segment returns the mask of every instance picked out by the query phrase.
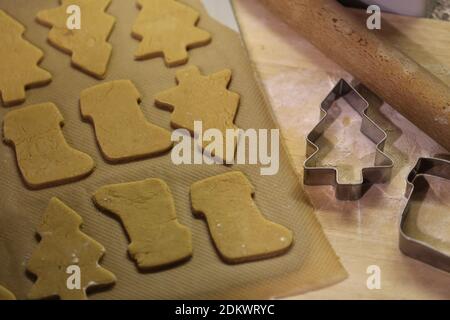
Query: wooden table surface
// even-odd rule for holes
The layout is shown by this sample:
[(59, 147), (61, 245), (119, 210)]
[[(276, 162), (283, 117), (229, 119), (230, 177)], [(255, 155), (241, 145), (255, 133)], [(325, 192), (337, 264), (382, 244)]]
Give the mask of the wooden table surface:
[[(401, 213), (406, 202), (404, 195), (407, 175), (419, 156), (428, 156), (445, 151), (438, 145), (390, 107), (368, 91), (366, 97), (371, 103), (370, 116), (386, 130), (389, 136), (385, 149), (395, 161), (395, 167), (390, 184), (373, 186), (360, 201), (350, 202), (336, 201), (332, 187), (305, 187), (317, 210), (317, 214), (328, 237), (350, 275), (348, 279), (331, 287), (293, 298), (306, 299), (450, 299), (450, 275), (427, 265), (402, 255), (398, 248), (399, 225)], [(242, 34), (263, 87), (272, 105), (286, 145), (295, 167), (302, 174), (302, 164), (305, 158), (305, 136), (320, 119), (319, 104), (340, 78), (352, 80), (351, 76), (314, 48), (310, 44), (264, 8), (258, 0), (234, 0), (234, 6)], [(384, 14), (381, 35), (450, 85), (450, 23), (427, 19), (417, 19)], [(350, 181), (357, 179), (361, 168), (373, 162), (374, 146), (359, 132), (360, 120), (350, 108), (341, 105), (335, 123), (331, 126), (322, 142), (324, 146), (323, 164), (339, 165), (343, 179)], [(450, 204), (448, 200), (439, 202), (447, 214), (444, 226), (426, 226), (430, 219), (423, 219), (424, 230), (450, 244), (450, 222), (448, 215)], [(372, 265), (379, 266), (381, 271), (381, 290), (371, 290), (367, 288), (367, 268)], [(441, 188), (432, 188), (432, 196), (439, 198)], [(356, 13), (364, 24), (364, 13)], [(442, 181), (440, 187), (450, 187)]]

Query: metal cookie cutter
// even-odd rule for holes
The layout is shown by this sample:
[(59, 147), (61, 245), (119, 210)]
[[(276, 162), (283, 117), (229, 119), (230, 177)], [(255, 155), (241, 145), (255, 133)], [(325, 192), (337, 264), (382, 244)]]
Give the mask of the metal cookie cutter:
[[(304, 185), (332, 185), (336, 187), (336, 198), (340, 200), (356, 200), (360, 199), (373, 183), (384, 183), (389, 180), (393, 166), (393, 162), (383, 150), (387, 135), (378, 125), (367, 116), (366, 112), (370, 104), (345, 80), (341, 79), (322, 103), (321, 108), (322, 118), (318, 124), (307, 137), (307, 158), (304, 164)], [(328, 127), (331, 123), (328, 118), (328, 112), (341, 97), (362, 117), (361, 132), (369, 138), (376, 146), (376, 152), (374, 166), (362, 169), (362, 181), (355, 184), (344, 184), (339, 182), (338, 176), (336, 167), (317, 167), (314, 160), (319, 150), (319, 146), (315, 143)]]
[(450, 273), (450, 256), (427, 243), (409, 236), (405, 232), (405, 228), (408, 215), (410, 213), (411, 201), (417, 193), (425, 191), (429, 188), (429, 185), (423, 176), (429, 175), (439, 177), (450, 180), (450, 156), (442, 156), (442, 159), (436, 158), (441, 156), (434, 158), (420, 158), (408, 177), (407, 182), (406, 195), (408, 202), (403, 212), (400, 227), (400, 234), (399, 245), (400, 249), (404, 254)]

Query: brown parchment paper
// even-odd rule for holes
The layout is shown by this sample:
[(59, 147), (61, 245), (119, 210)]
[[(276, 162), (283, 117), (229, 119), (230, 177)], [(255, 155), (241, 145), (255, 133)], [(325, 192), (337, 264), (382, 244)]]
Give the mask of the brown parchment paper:
[[(0, 144), (0, 283), (10, 289), (21, 299), (25, 298), (33, 280), (25, 272), (27, 261), (38, 244), (35, 232), (50, 198), (56, 195), (84, 218), (83, 231), (104, 245), (107, 252), (101, 264), (117, 276), (117, 283), (112, 289), (94, 293), (91, 298), (107, 299), (246, 298), (268, 298), (304, 292), (333, 284), (345, 278), (347, 274), (325, 236), (302, 189), (285, 151), (281, 149), (279, 174), (272, 176), (261, 176), (258, 166), (235, 166), (231, 167), (199, 165), (174, 166), (169, 153), (157, 158), (120, 165), (111, 165), (104, 161), (97, 146), (92, 126), (80, 119), (79, 96), (81, 91), (100, 82), (71, 67), (69, 56), (50, 46), (46, 41), (49, 29), (34, 22), (36, 13), (40, 10), (57, 6), (58, 0), (1, 0), (0, 7), (27, 27), (25, 37), (46, 52), (42, 66), (53, 74), (53, 81), (49, 86), (28, 91), (26, 105), (50, 101), (56, 103), (65, 118), (64, 134), (70, 145), (92, 156), (96, 162), (96, 170), (90, 177), (75, 183), (39, 191), (29, 191), (20, 178), (13, 149), (4, 144)], [(291, 229), (295, 234), (295, 243), (290, 252), (278, 258), (237, 265), (228, 265), (221, 261), (214, 249), (204, 220), (195, 219), (191, 212), (189, 189), (192, 183), (231, 170), (242, 170), (256, 188), (255, 202), (266, 217)], [(192, 259), (181, 266), (160, 272), (140, 273), (127, 255), (128, 241), (122, 227), (118, 221), (98, 211), (91, 200), (92, 194), (102, 185), (140, 180), (151, 177), (160, 178), (166, 181), (172, 190), (180, 222), (192, 230), (194, 253)], [(190, 51), (189, 65), (197, 65), (205, 75), (228, 67), (234, 72), (230, 89), (240, 94), (242, 99), (236, 122), (240, 128), (276, 128), (269, 108), (254, 78), (251, 66), (237, 34), (208, 17), (197, 0), (184, 1), (202, 12), (199, 26), (212, 33), (213, 41), (210, 45)], [(110, 40), (113, 46), (113, 54), (105, 82), (120, 79), (131, 79), (143, 96), (141, 107), (146, 116), (155, 124), (170, 129), (170, 113), (155, 107), (153, 98), (156, 93), (175, 85), (175, 73), (179, 68), (168, 69), (161, 58), (139, 62), (133, 60), (133, 53), (139, 43), (130, 36), (132, 26), (138, 14), (135, 1), (113, 0), (108, 12), (118, 19)], [(1, 118), (11, 109), (0, 107)]]

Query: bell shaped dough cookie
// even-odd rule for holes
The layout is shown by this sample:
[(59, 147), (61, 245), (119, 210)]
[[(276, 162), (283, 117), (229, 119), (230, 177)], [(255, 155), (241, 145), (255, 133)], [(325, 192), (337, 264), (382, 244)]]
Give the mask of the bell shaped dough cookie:
[(51, 80), (51, 74), (38, 66), (43, 57), (43, 52), (22, 37), (25, 31), (25, 27), (2, 10), (0, 10), (0, 92), (4, 106), (10, 106), (24, 102), (26, 97), (25, 92), (25, 88), (40, 86), (48, 84)]
[(81, 94), (80, 104), (82, 116), (94, 124), (97, 140), (103, 155), (108, 161), (115, 162), (124, 162), (157, 155), (172, 148), (171, 135), (169, 131), (152, 124), (147, 121), (138, 104), (141, 98), (139, 92), (131, 81), (127, 80), (120, 80), (101, 84), (85, 90)]
[(208, 44), (211, 40), (210, 34), (196, 26), (200, 16), (198, 12), (183, 3), (173, 0), (138, 0), (138, 6), (142, 9), (132, 30), (132, 36), (141, 42), (135, 54), (135, 58), (139, 60), (163, 56), (167, 66), (171, 67), (185, 64), (188, 60), (188, 56), (187, 49), (198, 47)]
[(52, 198), (44, 214), (42, 223), (38, 229), (41, 239), (37, 248), (33, 253), (27, 265), (27, 270), (37, 276), (36, 281), (27, 296), (31, 299), (43, 299), (53, 297), (58, 297), (64, 300), (82, 300), (87, 299), (86, 290), (91, 287), (110, 285), (116, 281), (116, 277), (112, 273), (100, 266), (99, 262), (105, 253), (104, 247), (93, 239), (79, 230), (83, 222), (82, 218), (74, 211), (57, 198)]
[(270, 221), (263, 217), (252, 197), (255, 190), (243, 173), (239, 172), (232, 172), (209, 178), (195, 183), (191, 186), (191, 197), (193, 209), (196, 214), (205, 218), (208, 224), (211, 236), (220, 255), (226, 262), (231, 263), (246, 262), (275, 256), (286, 252), (293, 242), (293, 233), (285, 227)]
[[(202, 75), (197, 67), (194, 66), (178, 71), (176, 75), (178, 86), (157, 94), (155, 98), (157, 106), (173, 111), (171, 121), (172, 128), (185, 128), (194, 134), (194, 121), (201, 121), (204, 132), (210, 129), (218, 130), (226, 138), (226, 129), (237, 130), (234, 122), (238, 109), (240, 98), (238, 94), (227, 89), (231, 79), (231, 70), (226, 69), (208, 76)], [(226, 142), (224, 138), (224, 144), (218, 153), (216, 149), (216, 154), (222, 158), (230, 152), (225, 152), (225, 146)], [(202, 146), (205, 148), (210, 144), (205, 142)], [(235, 146), (237, 141), (233, 141)], [(232, 153), (234, 156), (234, 149)]]
[[(37, 17), (37, 21), (46, 26), (51, 28), (48, 37), (48, 41), (55, 47), (72, 56), (72, 64), (86, 73), (102, 80), (105, 76), (112, 52), (112, 48), (111, 44), (107, 42), (115, 24), (115, 18), (105, 12), (112, 0), (61, 0), (61, 6), (53, 9), (45, 10), (38, 12)], [(73, 6), (78, 6), (80, 15), (80, 21), (79, 29), (68, 28), (68, 21), (71, 17), (68, 13)]]
[(94, 168), (94, 162), (91, 157), (69, 146), (64, 137), (61, 128), (63, 124), (63, 118), (56, 106), (52, 103), (46, 103), (29, 106), (9, 112), (4, 118), (3, 128), (4, 140), (15, 148), (16, 155), (18, 166), (26, 184), (33, 189), (43, 188), (62, 184), (78, 180), (90, 174)]
[(152, 269), (164, 267), (188, 259), (192, 254), (192, 243), (190, 230), (178, 222), (173, 198), (169, 188), (165, 182), (159, 179), (148, 179), (143, 181), (106, 186), (98, 190), (94, 196), (94, 201), (99, 208), (117, 215), (121, 220), (131, 241), (128, 250), (130, 255), (136, 262), (140, 269)]
[(0, 285), (0, 301), (12, 300), (16, 300), (16, 296), (15, 298), (14, 294), (4, 287)]

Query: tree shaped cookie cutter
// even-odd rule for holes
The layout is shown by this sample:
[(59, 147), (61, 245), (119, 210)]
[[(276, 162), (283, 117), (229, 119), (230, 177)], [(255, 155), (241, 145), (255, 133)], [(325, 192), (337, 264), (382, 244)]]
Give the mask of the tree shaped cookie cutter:
[[(344, 80), (341, 79), (321, 104), (321, 120), (311, 132), (307, 135), (307, 149), (306, 154), (307, 158), (304, 163), (304, 184), (313, 186), (322, 185), (331, 185), (336, 187), (336, 198), (339, 200), (359, 200), (369, 188), (374, 184), (387, 182), (390, 178), (394, 162), (384, 151), (384, 146), (387, 136), (386, 132), (373, 121), (366, 114), (369, 104), (357, 91), (354, 87)], [(338, 168), (330, 166), (321, 167), (316, 165), (316, 158), (320, 148), (316, 143), (331, 123), (328, 112), (341, 97), (362, 117), (361, 132), (371, 140), (376, 146), (376, 150), (374, 166), (370, 167), (366, 167), (362, 169), (362, 181), (355, 183), (340, 183), (338, 176)]]
[(407, 179), (406, 196), (408, 201), (402, 214), (400, 229), (399, 248), (405, 255), (436, 267), (450, 273), (450, 254), (441, 251), (433, 245), (409, 235), (405, 231), (406, 224), (414, 196), (420, 192), (426, 191), (429, 187), (429, 183), (425, 181), (425, 176), (433, 176), (443, 178), (450, 181), (450, 155), (444, 155), (431, 158), (419, 158), (417, 163), (410, 173)]

